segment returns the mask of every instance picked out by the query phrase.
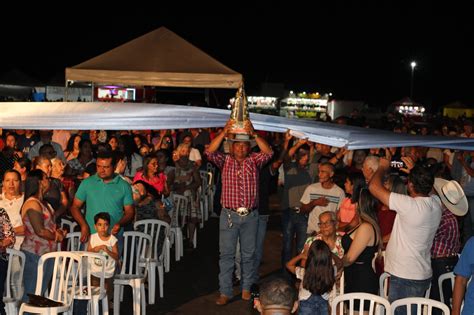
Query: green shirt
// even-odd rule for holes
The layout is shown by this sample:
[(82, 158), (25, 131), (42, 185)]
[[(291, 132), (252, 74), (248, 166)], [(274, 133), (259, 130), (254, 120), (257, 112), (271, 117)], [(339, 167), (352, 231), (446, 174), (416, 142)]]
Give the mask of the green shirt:
[(112, 227), (119, 222), (123, 215), (123, 210), (124, 206), (132, 205), (133, 202), (131, 186), (119, 176), (115, 174), (113, 179), (106, 184), (97, 174), (86, 178), (80, 185), (76, 193), (75, 197), (81, 201), (86, 203), (86, 220), (89, 226), (91, 234), (96, 232), (94, 225), (94, 216), (101, 212), (106, 212), (110, 214), (111, 219), (110, 226)]

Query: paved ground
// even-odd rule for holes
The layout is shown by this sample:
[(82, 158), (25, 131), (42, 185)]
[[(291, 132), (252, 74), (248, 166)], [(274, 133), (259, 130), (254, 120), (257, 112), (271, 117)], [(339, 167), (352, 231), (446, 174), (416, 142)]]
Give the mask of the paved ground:
[[(211, 218), (206, 224), (204, 229), (200, 230), (198, 236), (198, 248), (193, 251), (186, 250), (181, 261), (175, 263), (173, 254), (170, 273), (165, 273), (164, 298), (157, 297), (155, 305), (147, 305), (147, 314), (224, 314), (228, 315), (235, 314), (256, 314), (249, 302), (241, 300), (238, 286), (234, 288), (235, 298), (227, 306), (216, 306), (214, 302), (218, 295), (218, 218)], [(263, 261), (260, 270), (260, 274), (262, 279), (280, 272), (281, 234), (280, 229), (280, 214), (278, 210), (278, 195), (271, 197), (272, 210), (266, 235)], [(125, 300), (122, 304), (121, 314), (127, 315), (132, 314), (131, 291), (125, 291)]]

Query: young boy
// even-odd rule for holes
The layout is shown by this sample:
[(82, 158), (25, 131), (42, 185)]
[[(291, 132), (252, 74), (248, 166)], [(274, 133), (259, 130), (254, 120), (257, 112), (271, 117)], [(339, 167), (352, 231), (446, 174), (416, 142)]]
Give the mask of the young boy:
[[(91, 235), (86, 251), (103, 254), (106, 258), (105, 275), (105, 286), (109, 301), (112, 299), (112, 278), (115, 272), (115, 268), (116, 264), (119, 260), (119, 254), (117, 238), (109, 233), (110, 223), (110, 215), (104, 211), (94, 216), (94, 225), (97, 232)], [(102, 269), (101, 260), (95, 259), (90, 261), (90, 265), (92, 277), (91, 281), (93, 286), (100, 286), (100, 278)], [(108, 306), (111, 306), (110, 302)]]

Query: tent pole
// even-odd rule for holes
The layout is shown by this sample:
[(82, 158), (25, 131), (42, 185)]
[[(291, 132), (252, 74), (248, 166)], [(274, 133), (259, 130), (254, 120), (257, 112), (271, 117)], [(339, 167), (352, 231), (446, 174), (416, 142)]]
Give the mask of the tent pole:
[(65, 97), (64, 101), (67, 102), (68, 96), (68, 81), (66, 78), (65, 87)]
[(96, 101), (94, 99), (94, 82), (91, 82), (91, 100), (92, 102)]

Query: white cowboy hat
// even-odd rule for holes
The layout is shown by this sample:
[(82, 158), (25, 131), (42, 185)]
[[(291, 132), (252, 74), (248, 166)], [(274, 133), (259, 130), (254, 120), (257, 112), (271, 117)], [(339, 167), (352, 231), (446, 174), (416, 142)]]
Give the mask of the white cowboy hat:
[(449, 181), (441, 178), (435, 178), (434, 187), (438, 194), (441, 199), (442, 203), (454, 214), (458, 216), (463, 216), (467, 213), (468, 209), (468, 204), (467, 199), (464, 192), (462, 188), (458, 182), (454, 180)]
[(227, 140), (231, 142), (231, 143), (236, 142), (249, 142), (251, 147), (254, 147), (256, 144), (256, 142), (254, 138), (247, 134), (240, 133), (236, 133), (233, 137), (229, 137)]

